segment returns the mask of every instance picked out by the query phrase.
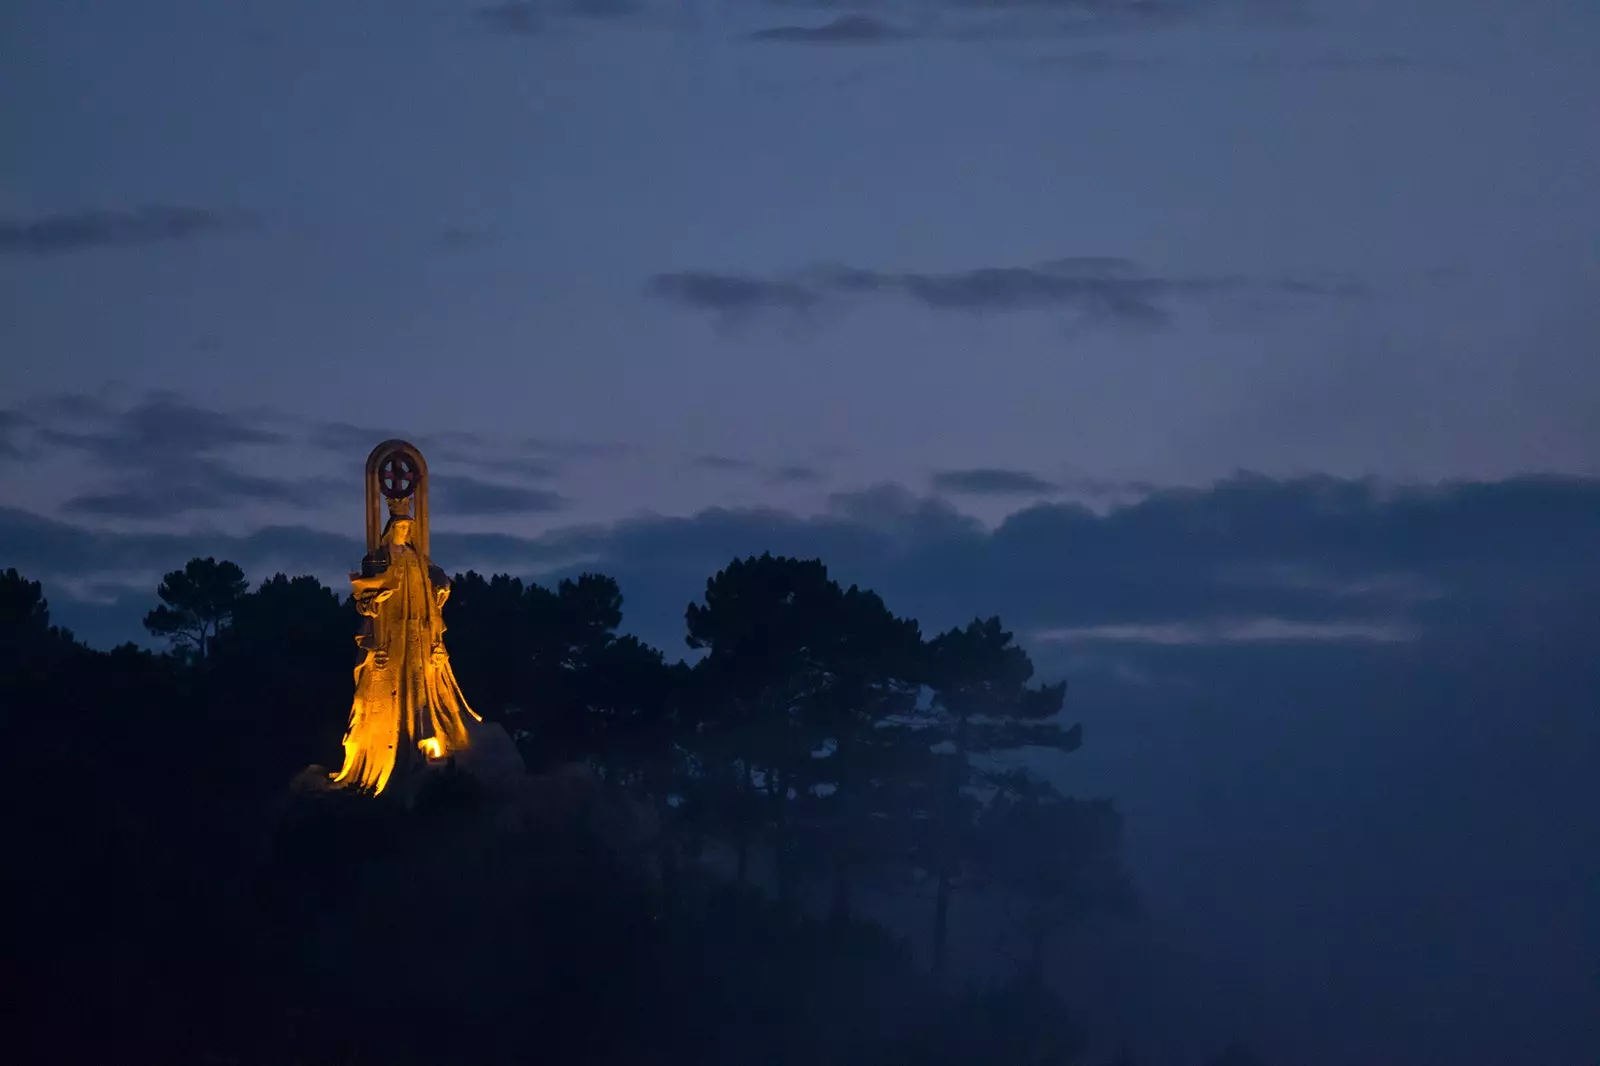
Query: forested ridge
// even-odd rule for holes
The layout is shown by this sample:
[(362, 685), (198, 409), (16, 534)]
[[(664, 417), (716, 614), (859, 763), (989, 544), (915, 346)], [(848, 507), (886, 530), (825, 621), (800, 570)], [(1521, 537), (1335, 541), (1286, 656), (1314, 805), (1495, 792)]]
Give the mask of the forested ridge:
[[(1084, 740), (1065, 711), (1066, 684), (1036, 684), (1028, 655), (997, 617), (928, 636), (870, 591), (838, 584), (820, 561), (764, 556), (733, 560), (684, 611), (689, 664), (621, 633), (623, 597), (614, 579), (590, 573), (546, 587), (503, 575), (457, 574), (445, 613), (452, 662), (474, 709), (514, 737), (533, 783), (539, 817), (507, 824), (471, 773), (440, 772), (412, 804), (290, 787), (309, 764), (336, 765), (350, 695), (357, 617), (352, 602), (310, 577), (274, 576), (255, 586), (230, 562), (198, 558), (164, 578), (145, 623), (169, 650), (91, 649), (51, 622), (43, 588), (13, 570), (0, 575), (0, 672), (15, 880), (23, 890), (17, 959), (25, 1047), (36, 1060), (255, 1063), (475, 1062), (1087, 1064), (1093, 1025), (1051, 991), (1046, 969), (1067, 928), (1094, 915), (1136, 916), (1137, 897), (1121, 859), (1121, 818), (1110, 799), (1072, 797), (999, 755), (1035, 745), (1070, 753)], [(1001, 908), (1015, 966), (1000, 982), (969, 981), (948, 957), (954, 899)], [(921, 942), (902, 943), (860, 912), (864, 885), (913, 886), (927, 908)]]

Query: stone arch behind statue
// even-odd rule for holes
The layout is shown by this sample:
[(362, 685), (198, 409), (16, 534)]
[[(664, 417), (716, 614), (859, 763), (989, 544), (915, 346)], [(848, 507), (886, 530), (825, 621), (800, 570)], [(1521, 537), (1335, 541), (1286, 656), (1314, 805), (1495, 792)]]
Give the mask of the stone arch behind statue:
[(426, 461), (416, 446), (402, 439), (391, 439), (378, 444), (369, 455), (366, 463), (365, 488), (366, 549), (369, 554), (376, 553), (381, 542), (384, 525), (382, 481), (380, 466), (391, 454), (404, 454), (412, 463), (417, 476), (412, 494), (414, 498), (412, 541), (424, 557), (431, 558), (431, 544), (429, 514), (429, 495), (430, 483)]

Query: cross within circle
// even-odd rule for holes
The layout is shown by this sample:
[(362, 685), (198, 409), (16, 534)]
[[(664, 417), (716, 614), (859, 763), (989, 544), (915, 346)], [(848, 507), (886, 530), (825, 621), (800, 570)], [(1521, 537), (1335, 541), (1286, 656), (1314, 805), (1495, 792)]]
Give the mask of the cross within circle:
[(379, 465), (380, 488), (384, 496), (391, 498), (404, 498), (413, 494), (419, 479), (414, 465), (409, 456), (397, 452), (386, 457)]

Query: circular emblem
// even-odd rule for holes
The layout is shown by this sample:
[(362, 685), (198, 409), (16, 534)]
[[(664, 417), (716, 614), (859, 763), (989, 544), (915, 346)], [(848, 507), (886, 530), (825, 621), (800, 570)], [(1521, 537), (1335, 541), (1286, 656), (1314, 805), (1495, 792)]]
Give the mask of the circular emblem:
[(378, 474), (382, 495), (392, 499), (402, 499), (413, 495), (420, 479), (420, 474), (415, 460), (404, 452), (397, 451), (385, 457), (378, 466)]

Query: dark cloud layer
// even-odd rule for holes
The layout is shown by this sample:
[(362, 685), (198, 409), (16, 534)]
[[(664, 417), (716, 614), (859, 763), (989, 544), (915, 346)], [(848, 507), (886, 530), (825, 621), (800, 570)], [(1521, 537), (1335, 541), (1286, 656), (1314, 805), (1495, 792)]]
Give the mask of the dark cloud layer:
[(750, 469), (754, 464), (745, 459), (715, 454), (702, 454), (689, 457), (688, 464), (701, 469), (724, 471), (740, 471)]
[(758, 475), (764, 484), (771, 486), (792, 486), (818, 483), (825, 480), (825, 473), (810, 465), (801, 463), (767, 466), (747, 458), (717, 454), (699, 454), (690, 456), (686, 461), (688, 466), (701, 470), (719, 472), (732, 475)]
[(65, 513), (110, 518), (159, 519), (206, 511), (221, 511), (254, 502), (305, 508), (325, 502), (343, 487), (325, 477), (284, 475), (271, 462), (238, 458), (241, 450), (277, 447), (292, 440), (261, 413), (217, 410), (194, 405), (175, 393), (155, 392), (122, 408), (91, 394), (57, 397), (43, 403), (35, 416), (7, 413), (22, 439), (13, 458), (69, 454), (87, 459), (98, 487), (69, 498), (62, 506)]
[(115, 533), (92, 529), (10, 508), (0, 509), (0, 542), (8, 562), (26, 574), (88, 580), (99, 576), (109, 586), (121, 574), (177, 568), (194, 555), (225, 556), (257, 570), (276, 565), (295, 572), (327, 572), (344, 567), (352, 552), (357, 562), (365, 548), (358, 539), (297, 526), (267, 526), (242, 537), (213, 531), (189, 533), (143, 532)]
[(62, 506), (66, 513), (111, 518), (150, 519), (229, 509), (245, 503), (262, 502), (298, 507), (316, 505), (335, 489), (326, 478), (283, 476), (270, 463), (237, 463), (233, 457), (238, 450), (282, 445), (289, 439), (250, 413), (220, 411), (192, 405), (176, 394), (156, 392), (126, 407), (115, 407), (91, 395), (58, 397), (41, 405), (40, 413), (26, 420), (26, 431), (14, 458), (39, 459), (53, 455), (75, 455), (86, 460), (98, 486), (70, 498)]
[(812, 466), (801, 464), (793, 464), (776, 467), (767, 474), (767, 483), (773, 485), (793, 485), (819, 483), (827, 477), (822, 471)]
[(1600, 561), (1585, 545), (1600, 541), (1600, 481), (1533, 479), (1391, 492), (1373, 484), (1320, 478), (1286, 481), (1244, 476), (1203, 491), (1161, 493), (1102, 517), (1075, 505), (1045, 505), (1022, 510), (991, 532), (945, 505), (891, 487), (835, 497), (832, 515), (805, 520), (779, 511), (707, 511), (692, 518), (640, 520), (582, 534), (555, 534), (541, 542), (618, 573), (635, 606), (672, 618), (705, 577), (736, 555), (765, 550), (823, 557), (844, 579), (876, 586), (895, 607), (940, 627), (978, 612), (998, 612), (1024, 631), (1192, 620), (1272, 618), (1309, 624), (1404, 623), (1425, 629), (1464, 623), (1463, 610), (1503, 619), (1505, 610), (1533, 610), (1541, 603), (1569, 602), (1576, 589), (1600, 590)]
[(905, 39), (910, 33), (870, 15), (844, 15), (818, 26), (785, 25), (756, 31), (749, 36), (752, 40), (779, 43), (824, 45), (838, 44), (880, 43)]
[(741, 316), (749, 313), (778, 310), (793, 312), (808, 311), (821, 302), (825, 293), (797, 282), (769, 280), (703, 271), (683, 271), (658, 275), (649, 282), (648, 291), (661, 299), (694, 309), (712, 311), (729, 316)]
[[(397, 431), (334, 421), (309, 423), (271, 411), (218, 410), (195, 404), (174, 393), (157, 391), (129, 404), (110, 403), (95, 394), (60, 395), (30, 404), (27, 411), (0, 409), (0, 458), (15, 461), (70, 454), (87, 461), (94, 486), (63, 502), (63, 513), (109, 519), (153, 520), (228, 510), (244, 504), (263, 503), (290, 508), (310, 508), (331, 502), (353, 491), (348, 479), (284, 473), (280, 457), (285, 449), (308, 445), (358, 464), (375, 445), (398, 436)], [(472, 432), (446, 431), (410, 438), (431, 460), (449, 462), (455, 471), (443, 491), (448, 505), (463, 515), (551, 514), (570, 502), (558, 492), (517, 483), (548, 480), (560, 472), (550, 456), (578, 459), (616, 458), (629, 454), (625, 446), (566, 441), (524, 442), (494, 441)], [(503, 481), (488, 480), (460, 470), (491, 472)]]
[(465, 516), (476, 516), (553, 513), (566, 508), (570, 501), (554, 491), (491, 482), (457, 473), (439, 484), (437, 493), (441, 508)]
[(1056, 491), (1058, 486), (1027, 471), (993, 468), (974, 468), (970, 469), (938, 471), (931, 476), (931, 484), (936, 491), (955, 494), (983, 495), (1046, 494)]
[(20, 458), (26, 454), (24, 441), (28, 431), (33, 424), (31, 419), (18, 412), (0, 410), (0, 457), (11, 458)]
[(1284, 22), (1291, 16), (1302, 22), (1300, 0), (1037, 0), (769, 0), (769, 7), (789, 14), (810, 13), (833, 18), (819, 24), (784, 24), (750, 34), (752, 40), (816, 45), (868, 43), (914, 38), (951, 41), (1035, 41), (1043, 39), (1118, 36), (1155, 33), (1177, 24), (1230, 15), (1256, 22)]
[(556, 458), (575, 459), (621, 459), (638, 455), (642, 449), (627, 442), (582, 440), (539, 436), (521, 438), (519, 444), (534, 454)]
[(252, 217), (242, 213), (164, 205), (152, 205), (131, 211), (88, 211), (47, 216), (31, 220), (0, 220), (0, 254), (44, 254), (80, 251), (98, 248), (181, 242), (245, 228), (253, 224)]
[[(471, 8), (471, 17), (485, 30), (510, 37), (541, 38), (573, 25), (648, 21), (685, 27), (724, 25), (753, 43), (814, 46), (874, 44), (918, 38), (935, 41), (970, 42), (1148, 35), (1173, 25), (1231, 14), (1255, 22), (1303, 21), (1300, 0), (946, 0), (783, 0), (705, 8), (683, 4), (680, 0), (507, 0)], [(745, 19), (765, 8), (786, 22), (750, 30)]]
[(770, 278), (696, 270), (658, 274), (650, 280), (646, 290), (657, 298), (688, 309), (712, 313), (731, 320), (762, 313), (805, 314), (830, 301), (898, 297), (928, 309), (972, 314), (1059, 311), (1074, 313), (1081, 322), (1145, 329), (1167, 325), (1175, 303), (1271, 296), (1310, 299), (1345, 298), (1360, 294), (1359, 286), (1343, 278), (1294, 277), (1257, 281), (1236, 277), (1178, 277), (1153, 274), (1126, 260), (1102, 257), (1070, 257), (1024, 267), (986, 267), (943, 273), (884, 271), (831, 264)]
[[(152, 520), (170, 518), (201, 512), (223, 512), (244, 503), (278, 504), (291, 508), (307, 508), (330, 502), (350, 493), (350, 486), (333, 478), (278, 478), (247, 475), (216, 462), (197, 460), (189, 463), (181, 470), (181, 479), (164, 486), (141, 485), (136, 488), (84, 493), (71, 497), (61, 505), (64, 513), (101, 517)], [(168, 475), (180, 473), (176, 464), (166, 469)]]
[[(1076, 505), (1039, 505), (1018, 512), (992, 531), (944, 503), (892, 485), (833, 496), (829, 513), (808, 519), (775, 509), (709, 510), (688, 518), (650, 517), (603, 526), (562, 529), (536, 538), (435, 531), (435, 552), (443, 566), (541, 575), (592, 567), (617, 574), (629, 599), (629, 624), (675, 650), (683, 605), (732, 557), (766, 551), (824, 558), (842, 579), (874, 586), (895, 608), (937, 628), (996, 611), (1024, 633), (1139, 640), (1139, 626), (1189, 626), (1189, 631), (1270, 641), (1433, 630), (1505, 622), (1517, 612), (1530, 616), (1600, 594), (1600, 480), (1542, 478), (1401, 489), (1324, 477), (1284, 481), (1241, 475), (1206, 490), (1165, 491), (1102, 516)], [(0, 522), (8, 562), (37, 577), (83, 579), (178, 565), (193, 554), (233, 554), (247, 567), (269, 557), (310, 572), (339, 573), (361, 554), (353, 539), (285, 526), (234, 539), (209, 534), (112, 536), (8, 510)]]
[(103, 421), (86, 430), (42, 427), (41, 438), (45, 443), (87, 451), (110, 466), (145, 466), (172, 455), (205, 456), (238, 446), (282, 444), (288, 437), (237, 413), (205, 408), (188, 403), (175, 393), (153, 393), (126, 409), (113, 413), (102, 407), (90, 414), (103, 414)]

